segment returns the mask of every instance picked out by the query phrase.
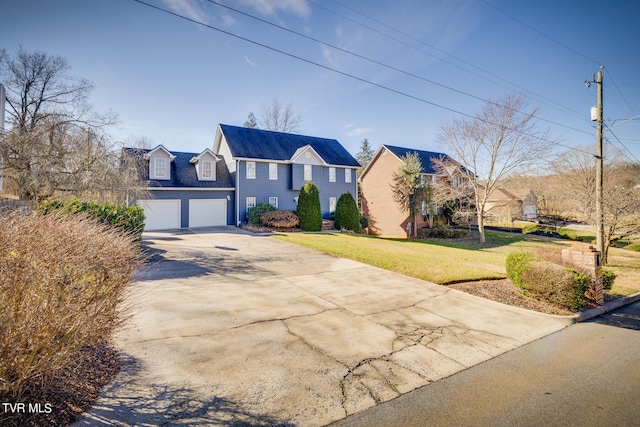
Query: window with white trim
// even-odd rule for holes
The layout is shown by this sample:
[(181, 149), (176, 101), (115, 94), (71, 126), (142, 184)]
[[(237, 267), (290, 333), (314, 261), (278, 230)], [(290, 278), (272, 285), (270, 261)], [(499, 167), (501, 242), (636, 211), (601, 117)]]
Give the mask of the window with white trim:
[(336, 208), (336, 197), (329, 197), (329, 212), (331, 213), (335, 212)]
[(162, 158), (156, 158), (154, 162), (154, 174), (156, 178), (164, 178), (166, 175), (166, 159)]
[(278, 209), (278, 197), (269, 197), (269, 204)]
[(254, 197), (246, 197), (246, 209), (247, 211), (252, 208), (256, 206), (256, 198)]
[(352, 181), (352, 170), (350, 169), (345, 169), (345, 183), (351, 183)]
[(269, 163), (269, 180), (277, 180), (278, 178), (278, 167), (277, 163)]
[(305, 164), (304, 167), (304, 180), (307, 181), (312, 181), (312, 165), (308, 164)]
[(210, 179), (214, 178), (213, 175), (213, 162), (209, 161), (203, 161), (201, 166), (202, 168), (202, 178), (205, 179)]
[(421, 200), (420, 205), (420, 215), (425, 216), (429, 215), (428, 214), (428, 201), (426, 200)]
[(334, 167), (329, 167), (329, 182), (336, 182), (336, 168)]
[(256, 162), (251, 161), (247, 161), (246, 164), (246, 179), (256, 179)]

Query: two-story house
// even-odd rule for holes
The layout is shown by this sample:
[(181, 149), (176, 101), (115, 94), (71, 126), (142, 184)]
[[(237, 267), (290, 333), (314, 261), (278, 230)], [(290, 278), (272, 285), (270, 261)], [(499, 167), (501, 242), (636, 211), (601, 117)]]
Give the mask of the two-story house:
[(296, 210), (299, 192), (305, 183), (311, 180), (319, 189), (323, 218), (335, 210), (336, 202), (341, 195), (348, 192), (357, 198), (357, 181), (356, 172), (360, 165), (337, 140), (225, 125), (221, 123), (217, 128), (213, 150), (207, 149), (200, 153), (171, 152), (161, 145), (151, 150), (125, 149), (127, 154), (137, 159), (143, 179), (148, 183), (147, 190), (148, 196), (136, 202), (146, 210), (145, 230), (152, 230), (223, 225), (239, 225), (246, 221), (247, 210), (259, 203), (269, 203), (281, 210)]
[(327, 217), (334, 211), (337, 200), (344, 193), (350, 193), (357, 199), (357, 181), (356, 172), (360, 165), (337, 140), (219, 124), (215, 138), (213, 152), (223, 158), (235, 185), (235, 225), (246, 221), (247, 210), (259, 203), (269, 203), (282, 210), (296, 210), (298, 195), (305, 182), (311, 181), (318, 187), (323, 217)]
[[(386, 145), (382, 145), (376, 152), (371, 161), (363, 171), (360, 177), (363, 215), (367, 216), (369, 220), (369, 234), (388, 237), (407, 237), (407, 226), (410, 221), (409, 212), (403, 209), (395, 202), (392, 188), (393, 176), (399, 169), (402, 164), (402, 158), (409, 154), (417, 153), (422, 165), (422, 172), (420, 178), (422, 186), (426, 186), (431, 182), (446, 179), (449, 185), (456, 186), (464, 185), (466, 181), (462, 177), (445, 170), (444, 172), (436, 170), (434, 162), (455, 163), (447, 154)], [(418, 207), (417, 224), (418, 228), (428, 225), (429, 210), (435, 207), (429, 206), (430, 200), (421, 200)], [(436, 213), (439, 207), (435, 206)]]

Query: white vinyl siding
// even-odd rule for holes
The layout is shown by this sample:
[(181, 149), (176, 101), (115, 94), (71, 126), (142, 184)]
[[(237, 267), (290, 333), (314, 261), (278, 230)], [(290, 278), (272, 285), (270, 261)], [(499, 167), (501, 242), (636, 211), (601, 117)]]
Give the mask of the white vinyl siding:
[(345, 183), (351, 183), (352, 181), (352, 170), (350, 169), (345, 169)]
[(329, 182), (336, 182), (336, 168), (334, 167), (329, 167)]
[(308, 164), (305, 164), (304, 167), (304, 180), (307, 181), (312, 181), (312, 165)]
[(247, 161), (246, 164), (246, 179), (256, 179), (256, 163), (252, 161)]
[(277, 163), (269, 163), (269, 180), (277, 180), (278, 178), (278, 167)]
[(269, 204), (270, 204), (277, 209), (278, 209), (278, 197), (269, 197)]

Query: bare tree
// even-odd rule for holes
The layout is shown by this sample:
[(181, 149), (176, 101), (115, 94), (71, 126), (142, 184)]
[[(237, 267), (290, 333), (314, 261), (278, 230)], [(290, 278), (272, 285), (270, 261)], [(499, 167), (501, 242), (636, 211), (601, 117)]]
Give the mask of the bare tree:
[(107, 157), (110, 146), (104, 130), (116, 122), (115, 115), (99, 115), (93, 112), (88, 103), (88, 97), (93, 85), (85, 79), (72, 77), (69, 73), (70, 68), (65, 58), (40, 52), (29, 53), (20, 47), (13, 58), (4, 50), (0, 52), (0, 77), (6, 87), (9, 129), (0, 146), (0, 155), (3, 160), (3, 176), (5, 184), (23, 199), (40, 199), (51, 196), (57, 191), (85, 191), (90, 181), (101, 183), (99, 173), (104, 170), (103, 159)]
[(486, 203), (493, 191), (507, 178), (528, 173), (532, 167), (546, 161), (555, 144), (549, 140), (547, 131), (539, 131), (536, 125), (535, 117), (538, 111), (524, 112), (527, 107), (527, 98), (522, 95), (509, 95), (496, 102), (489, 101), (473, 118), (454, 119), (451, 123), (441, 125), (440, 142), (448, 148), (450, 155), (458, 160), (463, 167), (464, 174), (474, 191), (476, 211), (481, 242), (485, 243), (484, 220)]
[(446, 209), (451, 210), (450, 215), (454, 220), (463, 221), (469, 226), (476, 213), (475, 205), (473, 204), (474, 198), (473, 188), (468, 181), (465, 172), (460, 164), (450, 158), (441, 157), (437, 159), (432, 159), (432, 165), (438, 179), (430, 183), (430, 198), (433, 203), (443, 206), (443, 210)]
[(284, 105), (280, 103), (279, 99), (276, 97), (272, 100), (271, 104), (263, 106), (260, 123), (263, 128), (268, 130), (280, 132), (293, 133), (299, 132), (299, 125), (302, 120), (300, 114), (296, 114), (291, 104)]
[(400, 158), (402, 164), (393, 175), (393, 181), (391, 185), (394, 200), (399, 206), (401, 210), (409, 213), (409, 217), (412, 227), (408, 232), (409, 235), (417, 236), (416, 220), (418, 201), (423, 193), (424, 189), (421, 182), (420, 177), (422, 170), (422, 164), (419, 155), (414, 152), (406, 155)]
[(257, 120), (255, 116), (251, 111), (248, 116), (246, 122), (245, 120), (244, 127), (247, 128), (256, 128), (258, 127)]
[[(607, 263), (609, 249), (615, 242), (626, 238), (640, 232), (640, 164), (627, 162), (619, 152), (614, 151), (612, 147), (605, 145), (604, 190), (603, 218), (605, 233), (604, 237), (605, 249), (602, 255), (603, 263)], [(562, 198), (567, 209), (574, 212), (589, 223), (595, 225), (596, 219), (595, 186), (596, 188), (595, 155), (587, 152), (568, 152), (563, 154), (555, 164), (556, 172), (549, 181), (547, 192), (553, 194), (558, 194), (558, 198)]]

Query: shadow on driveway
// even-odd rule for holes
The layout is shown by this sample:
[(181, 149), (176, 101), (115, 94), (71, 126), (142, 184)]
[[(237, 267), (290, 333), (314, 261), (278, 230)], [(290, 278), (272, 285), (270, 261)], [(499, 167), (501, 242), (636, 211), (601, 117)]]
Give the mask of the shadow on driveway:
[(143, 369), (135, 358), (129, 355), (121, 355), (122, 370), (117, 379), (107, 390), (103, 391), (102, 396), (95, 404), (74, 426), (154, 425), (163, 426), (197, 426), (208, 425), (231, 426), (273, 426), (292, 427), (294, 424), (267, 416), (253, 413), (239, 403), (220, 397), (203, 397), (190, 388), (162, 384), (147, 385), (142, 389), (135, 383), (135, 379), (139, 378)]

